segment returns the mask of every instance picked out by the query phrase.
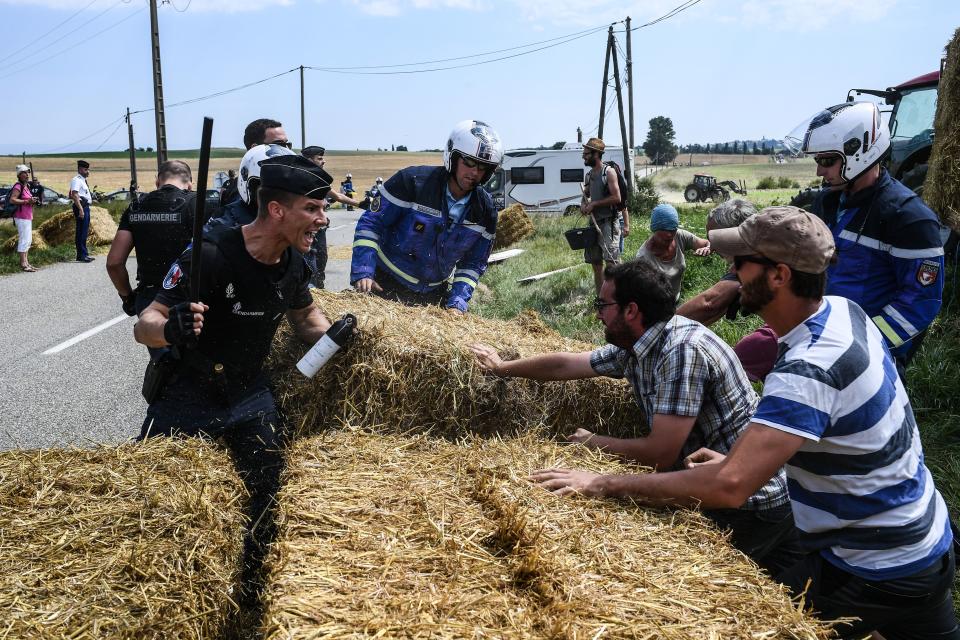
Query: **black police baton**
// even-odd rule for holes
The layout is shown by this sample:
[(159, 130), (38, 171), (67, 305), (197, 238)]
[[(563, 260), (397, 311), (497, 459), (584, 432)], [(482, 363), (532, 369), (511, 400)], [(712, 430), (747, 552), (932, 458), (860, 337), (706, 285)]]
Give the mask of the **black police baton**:
[(199, 302), (199, 288), (201, 274), (203, 227), (206, 222), (205, 211), (206, 189), (210, 156), (213, 121), (211, 117), (204, 117), (203, 123), (197, 183), (196, 185), (197, 195), (193, 228), (191, 265), (189, 277), (190, 281), (190, 302)]

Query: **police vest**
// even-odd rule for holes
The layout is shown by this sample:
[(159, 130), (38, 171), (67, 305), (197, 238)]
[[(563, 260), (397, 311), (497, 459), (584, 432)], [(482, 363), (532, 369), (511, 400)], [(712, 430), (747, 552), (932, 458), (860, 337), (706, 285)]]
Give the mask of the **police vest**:
[(140, 202), (132, 202), (124, 212), (118, 229), (131, 232), (137, 257), (137, 278), (141, 287), (158, 286), (172, 264), (191, 241), (196, 199), (196, 193), (185, 191), (171, 185), (166, 185), (146, 195)]
[[(198, 350), (211, 361), (224, 366), (231, 396), (240, 395), (249, 384), (256, 379), (270, 350), (276, 330), (286, 311), (291, 308), (302, 308), (313, 302), (307, 289), (309, 274), (302, 255), (292, 247), (287, 249), (278, 266), (264, 265), (253, 258), (246, 250), (241, 227), (218, 227), (204, 238), (201, 272), (201, 301), (210, 306), (204, 317), (204, 327), (199, 339)], [(180, 259), (181, 268), (189, 274), (190, 253)]]

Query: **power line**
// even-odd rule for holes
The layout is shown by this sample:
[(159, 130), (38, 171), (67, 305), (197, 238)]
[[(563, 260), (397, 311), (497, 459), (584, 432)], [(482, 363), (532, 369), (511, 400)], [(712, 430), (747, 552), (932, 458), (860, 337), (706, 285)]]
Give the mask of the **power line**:
[(118, 121), (122, 123), (125, 118), (125, 115), (117, 119), (110, 122), (99, 129), (71, 143), (50, 149), (43, 153), (50, 153), (71, 147), (83, 142), (107, 129), (111, 126), (115, 125)]
[(117, 132), (124, 123), (125, 118), (123, 118), (117, 125), (113, 131), (105, 138), (103, 142), (94, 149), (94, 152), (99, 151)]
[[(98, 19), (113, 9), (121, 4), (127, 3), (131, 0), (118, 0), (116, 2), (86, 21), (79, 25), (57, 38), (61, 41), (76, 33), (92, 22)], [(92, 36), (85, 35), (84, 40), (72, 46), (74, 47), (83, 44)], [(1, 64), (0, 67), (9, 67), (15, 65), (16, 61)], [(46, 45), (40, 49), (46, 49)], [(36, 43), (32, 41), (31, 45)], [(43, 61), (50, 59), (49, 57)], [(92, 35), (97, 35), (102, 32)], [(13, 74), (8, 74), (6, 77)]]
[(349, 66), (345, 67), (310, 67), (315, 70), (332, 71), (343, 71), (373, 69), (394, 68), (435, 64), (480, 57), (522, 49), (575, 36), (587, 35), (607, 29), (609, 25), (600, 26), (569, 34), (527, 44), (479, 53), (456, 57), (417, 62), (386, 65)]
[(34, 38), (22, 47), (16, 50), (4, 57), (0, 59), (0, 63), (12, 57), (18, 53), (26, 49), (51, 33), (88, 8), (99, 0), (92, 0), (88, 4), (69, 16), (65, 19), (38, 37)]
[(187, 0), (187, 4), (182, 10), (177, 8), (177, 7), (172, 0), (164, 0), (164, 4), (170, 4), (175, 11), (179, 13), (183, 13), (187, 11), (189, 7), (193, 0)]
[[(0, 80), (16, 75), (46, 62), (86, 43), (86, 40), (67, 47), (45, 58), (25, 67), (20, 68), (10, 73), (0, 76)], [(147, 8), (143, 7), (124, 18), (98, 32), (89, 35), (86, 39), (90, 39), (100, 35), (139, 15), (143, 11)]]
[[(165, 105), (165, 109), (191, 104), (213, 98), (218, 97), (260, 84), (291, 73), (295, 71), (299, 71), (299, 66), (292, 69), (264, 78), (235, 87), (210, 94), (185, 100), (178, 102)], [(133, 111), (131, 111), (131, 115), (136, 114), (150, 112), (154, 111), (154, 108), (146, 108)]]
[(663, 15), (649, 22), (631, 28), (631, 32), (644, 28), (652, 26), (658, 23), (669, 19), (701, 2), (701, 0), (686, 0), (686, 1), (675, 7)]
[[(593, 34), (608, 27), (602, 27), (544, 46), (514, 54), (471, 63), (424, 69), (393, 71), (350, 71), (331, 68), (304, 66), (308, 69), (324, 72), (352, 75), (400, 75), (424, 73), (456, 69), (483, 65), (519, 57), (548, 49), (574, 41)], [(375, 68), (388, 68), (384, 66)]]

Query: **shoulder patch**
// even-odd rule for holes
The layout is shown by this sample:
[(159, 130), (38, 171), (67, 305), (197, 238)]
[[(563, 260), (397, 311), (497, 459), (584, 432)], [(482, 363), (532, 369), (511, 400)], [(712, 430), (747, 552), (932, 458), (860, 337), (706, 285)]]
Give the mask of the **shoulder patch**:
[(930, 260), (923, 260), (919, 266), (916, 274), (916, 278), (920, 285), (926, 287), (935, 284), (939, 276), (940, 266), (939, 262)]
[(372, 212), (378, 212), (381, 207), (381, 196), (377, 194), (371, 201), (369, 210)]
[(175, 262), (171, 267), (164, 279), (162, 284), (163, 288), (168, 290), (176, 288), (183, 275), (179, 262)]

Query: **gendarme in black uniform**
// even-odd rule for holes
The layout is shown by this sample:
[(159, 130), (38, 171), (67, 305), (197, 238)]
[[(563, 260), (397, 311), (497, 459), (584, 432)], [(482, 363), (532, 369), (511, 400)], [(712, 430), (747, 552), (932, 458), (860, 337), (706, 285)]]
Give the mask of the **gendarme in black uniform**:
[[(195, 349), (181, 349), (182, 359), (173, 378), (148, 410), (144, 427), (154, 433), (174, 428), (189, 433), (203, 431), (215, 436), (230, 426), (251, 421), (259, 423), (275, 414), (274, 402), (261, 369), (281, 320), (288, 309), (303, 309), (314, 302), (307, 289), (309, 272), (300, 253), (289, 246), (278, 265), (266, 265), (251, 257), (245, 247), (241, 227), (219, 226), (204, 237), (200, 289), (200, 299), (210, 307), (204, 315), (204, 326)], [(156, 302), (172, 307), (189, 299), (189, 275), (193, 252), (192, 247), (171, 267), (156, 298)], [(215, 373), (215, 365), (222, 365), (223, 373)]]
[(119, 230), (130, 231), (137, 256), (136, 312), (140, 313), (153, 299), (164, 277), (171, 265), (190, 243), (195, 212), (196, 194), (181, 189), (173, 185), (167, 184), (148, 194), (138, 202), (132, 202), (124, 212), (119, 223)]

